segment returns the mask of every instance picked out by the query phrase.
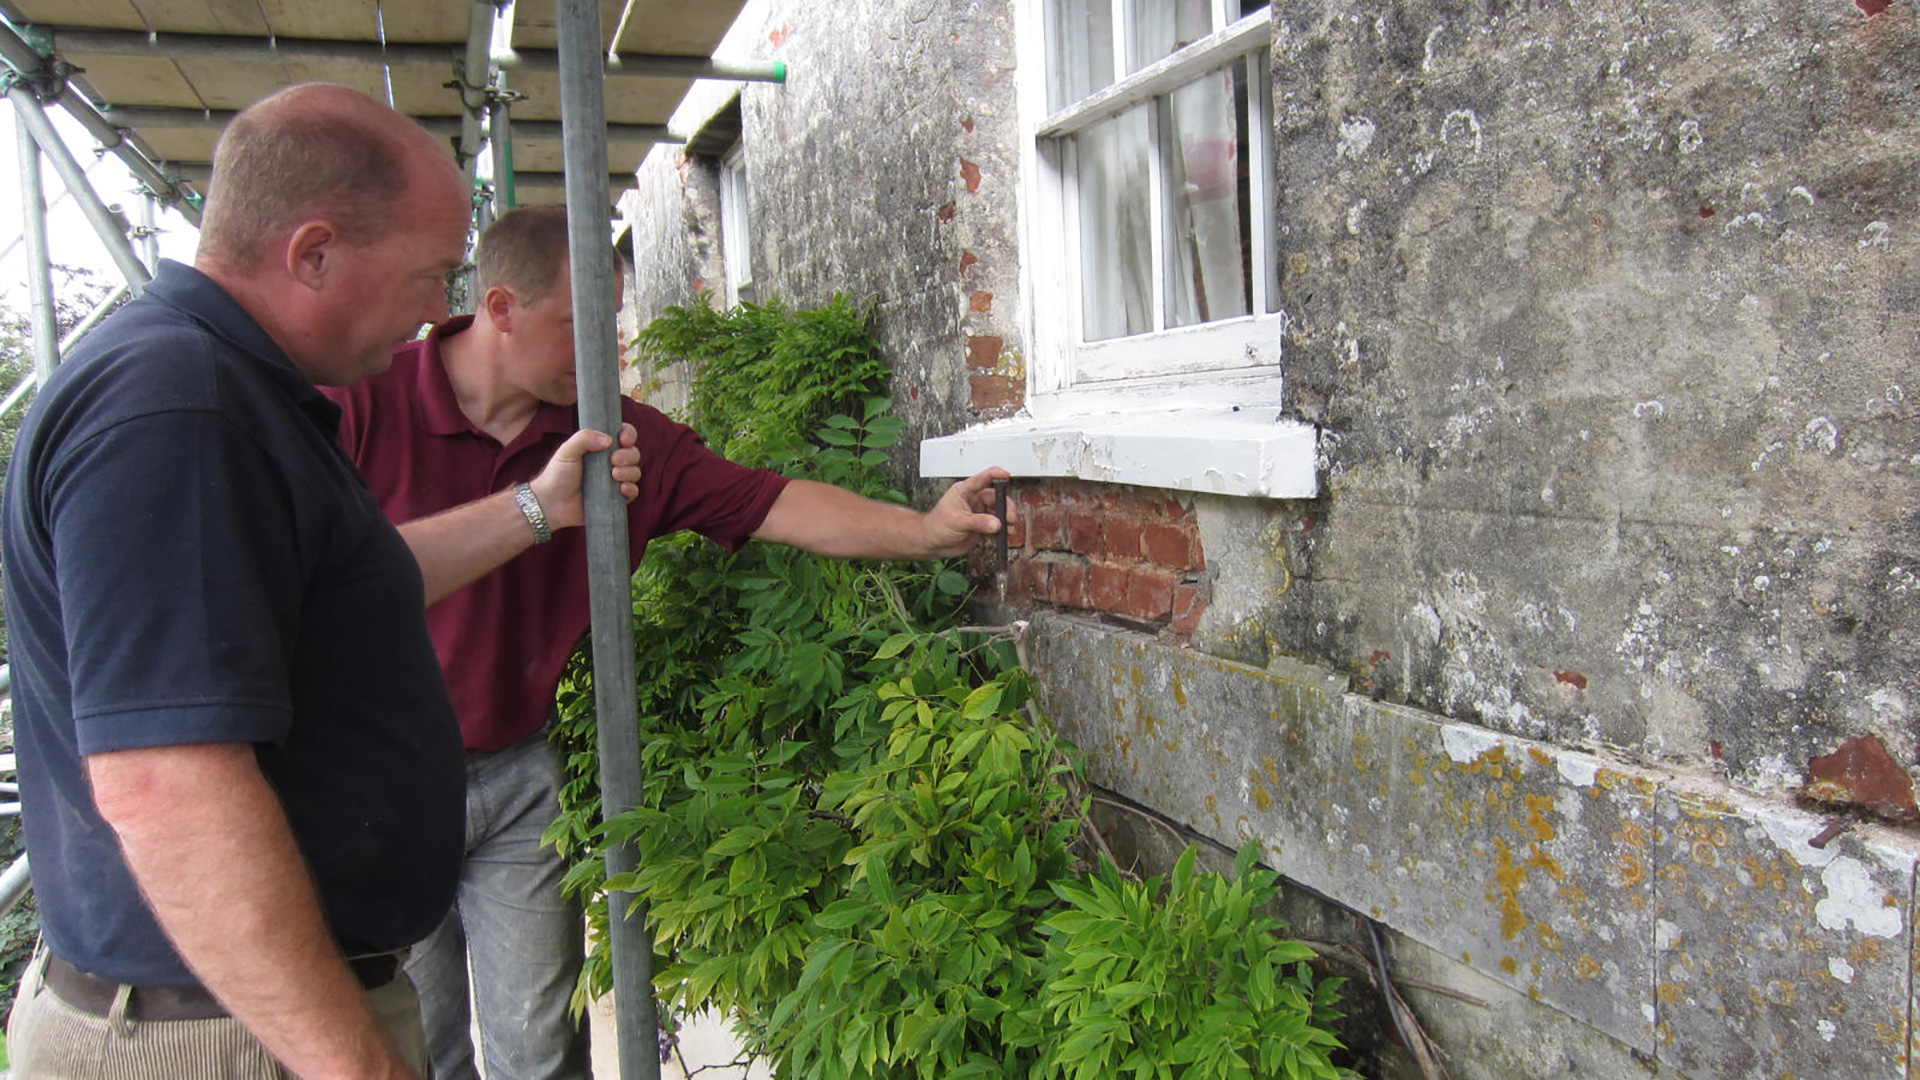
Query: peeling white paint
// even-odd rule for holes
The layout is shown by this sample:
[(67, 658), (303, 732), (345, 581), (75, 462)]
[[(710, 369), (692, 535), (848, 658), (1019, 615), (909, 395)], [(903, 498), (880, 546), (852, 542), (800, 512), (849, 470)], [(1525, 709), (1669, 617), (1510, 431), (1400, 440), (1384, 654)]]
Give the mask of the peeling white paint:
[(1355, 116), (1342, 121), (1340, 125), (1340, 141), (1336, 151), (1336, 156), (1358, 159), (1367, 151), (1375, 137), (1377, 129), (1374, 123), (1366, 116)]
[(1758, 823), (1772, 841), (1782, 852), (1803, 867), (1824, 867), (1839, 856), (1834, 848), (1815, 848), (1810, 843), (1825, 827), (1825, 821), (1808, 814), (1786, 814), (1777, 812), (1758, 815)]
[(1684, 940), (1684, 933), (1678, 925), (1665, 919), (1657, 919), (1656, 924), (1656, 949), (1666, 951), (1671, 949)]
[(1823, 871), (1821, 880), (1829, 895), (1815, 905), (1815, 917), (1822, 927), (1836, 931), (1845, 930), (1850, 923), (1860, 931), (1877, 937), (1893, 938), (1900, 932), (1903, 920), (1901, 907), (1887, 904), (1890, 896), (1875, 883), (1865, 864), (1849, 856), (1835, 858)]
[(1833, 978), (1843, 983), (1852, 983), (1855, 973), (1853, 966), (1843, 957), (1836, 956), (1829, 958), (1828, 970)]
[(1568, 782), (1580, 787), (1592, 787), (1596, 782), (1599, 769), (1599, 761), (1569, 753), (1562, 753), (1556, 757), (1556, 765), (1559, 775)]
[(1450, 759), (1456, 763), (1465, 764), (1473, 763), (1486, 753), (1502, 743), (1501, 737), (1497, 734), (1482, 728), (1448, 724), (1443, 727), (1442, 734), (1443, 746)]
[(1823, 1041), (1833, 1042), (1837, 1035), (1837, 1026), (1833, 1021), (1823, 1018), (1817, 1022), (1816, 1027)]

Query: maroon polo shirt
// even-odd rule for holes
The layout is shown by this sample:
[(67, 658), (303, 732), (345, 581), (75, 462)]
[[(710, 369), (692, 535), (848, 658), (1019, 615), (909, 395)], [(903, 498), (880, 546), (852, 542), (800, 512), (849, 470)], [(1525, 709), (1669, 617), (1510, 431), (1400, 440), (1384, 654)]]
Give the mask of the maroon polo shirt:
[[(591, 622), (585, 530), (573, 527), (427, 608), (429, 628), (468, 750), (500, 750), (540, 730), (549, 714), (565, 661)], [(397, 348), (390, 370), (345, 388), (325, 389), (344, 411), (339, 437), (391, 520), (401, 524), (479, 499), (534, 477), (578, 425), (575, 409), (543, 404), (521, 434), (506, 447), (471, 423), (460, 409), (440, 358), (439, 343), (472, 323), (466, 316), (437, 327), (427, 339)], [(628, 519), (632, 561), (637, 566), (650, 538), (690, 529), (732, 549), (757, 530), (787, 481), (777, 474), (734, 465), (707, 449), (693, 430), (642, 404), (622, 398), (623, 418), (637, 430), (643, 477)]]

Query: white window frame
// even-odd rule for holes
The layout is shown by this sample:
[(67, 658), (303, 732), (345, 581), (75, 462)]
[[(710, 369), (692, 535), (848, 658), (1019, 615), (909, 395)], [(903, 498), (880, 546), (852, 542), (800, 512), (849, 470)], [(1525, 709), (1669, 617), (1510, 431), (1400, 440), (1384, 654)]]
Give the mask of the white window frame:
[(747, 167), (744, 144), (737, 143), (719, 160), (718, 181), (722, 240), (722, 257), (727, 306), (731, 307), (740, 303), (741, 292), (752, 285), (750, 229), (750, 178)]
[[(1271, 15), (1263, 9), (1054, 114), (1048, 114), (1044, 0), (1015, 0), (1022, 180), (1019, 195), (1022, 280), (1029, 379), (1023, 416), (923, 442), (921, 473), (926, 476), (960, 476), (997, 463), (1020, 476), (1060, 476), (1245, 496), (1300, 498), (1318, 494), (1317, 432), (1312, 426), (1280, 417), (1282, 340), (1289, 317), (1281, 310), (1091, 343), (1081, 343), (1082, 309), (1078, 292), (1078, 214), (1072, 205), (1072, 134), (1271, 45)], [(1263, 172), (1266, 196), (1251, 199), (1255, 308), (1266, 306), (1273, 263), (1271, 110), (1256, 108), (1248, 115), (1250, 164)], [(1160, 260), (1153, 259), (1155, 311), (1164, 304)], [(1225, 21), (1228, 0), (1214, 0), (1215, 26)], [(1103, 369), (1098, 378), (1077, 377), (1083, 364)]]

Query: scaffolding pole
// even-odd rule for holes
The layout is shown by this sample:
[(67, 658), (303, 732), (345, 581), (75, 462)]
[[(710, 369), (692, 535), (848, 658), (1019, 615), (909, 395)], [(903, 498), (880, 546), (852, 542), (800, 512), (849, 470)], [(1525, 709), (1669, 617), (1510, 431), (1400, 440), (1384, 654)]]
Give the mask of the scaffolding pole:
[(57, 94), (49, 88), (47, 99), (59, 102), (102, 148), (118, 157), (138, 179), (196, 227), (200, 224), (200, 210), (195, 198), (181, 187), (176, 179), (163, 174), (140, 146), (111, 124), (76, 90), (69, 78), (70, 66), (42, 54), (22, 37), (12, 24), (0, 17), (0, 56), (20, 77), (37, 84), (58, 88)]
[(511, 102), (514, 96), (507, 88), (504, 73), (496, 72), (489, 100), (488, 132), (492, 157), (494, 196), (497, 215), (512, 210), (516, 204), (516, 196), (512, 144)]
[(135, 253), (123, 227), (96, 194), (85, 173), (57, 133), (35, 93), (27, 86), (15, 83), (8, 92), (18, 119), (30, 133), (83, 212), (136, 295), (142, 290), (151, 276)]
[[(607, 151), (601, 128), (605, 122), (604, 67), (599, 0), (558, 0), (558, 40), (572, 296), (576, 330), (576, 375), (581, 425), (610, 433), (621, 430), (617, 336)], [(627, 507), (612, 479), (605, 453), (591, 455), (585, 471), (584, 497), (590, 577), (594, 675), (603, 813), (608, 819), (640, 804), (643, 793), (634, 676), (633, 629)], [(620, 1079), (659, 1080), (658, 1028), (652, 984), (652, 940), (643, 906), (633, 894), (611, 891), (608, 901)], [(606, 849), (608, 875), (628, 875), (638, 870), (637, 845), (630, 839)]]
[(35, 380), (43, 382), (50, 377), (59, 359), (43, 181), (38, 145), (24, 124), (16, 118), (18, 161), (21, 181), (24, 235), (27, 244), (28, 276), (30, 307), (30, 332), (33, 356), (33, 373), (22, 381), (23, 386)]

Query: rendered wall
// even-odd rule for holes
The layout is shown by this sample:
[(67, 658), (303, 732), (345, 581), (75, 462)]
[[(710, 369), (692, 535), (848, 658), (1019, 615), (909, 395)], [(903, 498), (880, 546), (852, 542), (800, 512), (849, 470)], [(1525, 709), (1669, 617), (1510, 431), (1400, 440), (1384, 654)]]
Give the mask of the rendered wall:
[[(1095, 781), (1229, 847), (1253, 838), (1288, 876), (1384, 923), (1400, 974), (1446, 989), (1406, 991), (1459, 1080), (1565, 1077), (1911, 1077), (1916, 844), (1907, 814), (1920, 694), (1920, 431), (1908, 392), (1920, 394), (1920, 35), (1912, 3), (1877, 0), (1398, 0), (1279, 0), (1272, 30), (1288, 413), (1321, 424), (1324, 496), (1308, 503), (1249, 500), (1074, 482), (1016, 481), (1011, 559), (988, 605), (1030, 621), (1046, 709), (1083, 748)], [(1016, 407), (1022, 376), (1012, 25), (1005, 0), (833, 4), (775, 3), (765, 54), (794, 65), (790, 85), (743, 98), (761, 294), (808, 306), (843, 291), (870, 303), (914, 434), (945, 434)], [(1800, 804), (1812, 760), (1869, 737), (1888, 752), (1815, 789), (1828, 803)], [(1368, 1068), (1411, 1076), (1405, 1055), (1377, 1045)], [(1352, 921), (1327, 916), (1319, 933), (1362, 944)], [(678, 229), (669, 199), (648, 229)]]

